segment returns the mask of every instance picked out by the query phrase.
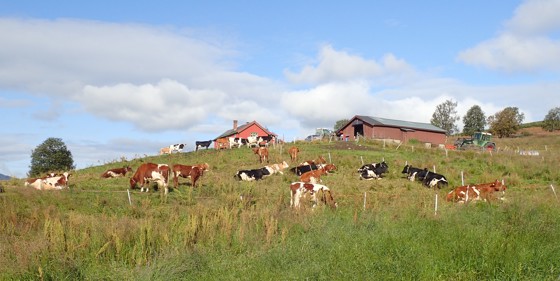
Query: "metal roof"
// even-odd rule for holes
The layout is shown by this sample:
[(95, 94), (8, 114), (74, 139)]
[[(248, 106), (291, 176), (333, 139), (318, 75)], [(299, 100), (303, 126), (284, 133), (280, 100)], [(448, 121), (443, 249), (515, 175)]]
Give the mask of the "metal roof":
[(425, 123), (406, 121), (390, 119), (377, 117), (365, 116), (361, 115), (357, 115), (351, 120), (358, 119), (371, 125), (378, 126), (399, 127), (397, 128), (415, 129), (429, 131), (437, 132), (446, 133), (446, 131), (436, 126), (429, 123)]

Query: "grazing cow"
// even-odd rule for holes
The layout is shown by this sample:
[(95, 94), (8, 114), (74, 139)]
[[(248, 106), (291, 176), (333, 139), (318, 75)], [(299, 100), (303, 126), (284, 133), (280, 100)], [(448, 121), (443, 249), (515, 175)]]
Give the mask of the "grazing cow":
[(128, 166), (126, 166), (126, 167), (110, 169), (104, 172), (101, 176), (101, 178), (109, 178), (122, 177), (126, 176), (127, 172), (132, 172), (132, 168)]
[(205, 163), (204, 164), (200, 164), (192, 166), (186, 165), (176, 164), (172, 166), (173, 179), (174, 183), (174, 188), (178, 188), (179, 183), (178, 180), (179, 177), (187, 178), (191, 177), (191, 186), (196, 188), (196, 183), (201, 176), (203, 176), (203, 173), (208, 170), (209, 165)]
[(377, 179), (381, 179), (384, 173), (388, 172), (388, 168), (389, 168), (386, 162), (382, 161), (381, 163), (377, 163), (367, 164), (363, 165), (362, 167), (358, 169), (358, 173), (360, 174), (360, 179), (368, 180)]
[(410, 165), (405, 165), (402, 172), (403, 174), (407, 174), (407, 178), (411, 181), (413, 181), (416, 179), (420, 180), (418, 181), (423, 181), (428, 171), (428, 169), (426, 168), (422, 169), (413, 167)]
[(430, 188), (432, 188), (436, 187), (440, 189), (447, 186), (448, 184), (446, 177), (440, 174), (428, 171), (427, 171), (425, 176), (423, 182), (424, 185)]
[(263, 163), (265, 160), (268, 164), (269, 160), (269, 153), (268, 148), (264, 147), (255, 147), (257, 148), (253, 148), (253, 152), (259, 156), (260, 163)]
[(270, 174), (269, 170), (266, 168), (260, 168), (258, 169), (246, 170), (242, 170), (238, 171), (234, 177), (235, 177), (239, 180), (247, 181), (251, 181), (256, 180), (254, 181), (262, 180), (264, 176), (269, 176)]
[(292, 162), (296, 162), (297, 161), (297, 157), (299, 152), (300, 151), (298, 147), (294, 146), (293, 146), (288, 150), (289, 156), (290, 154), (291, 160)]
[(446, 199), (449, 202), (467, 203), (470, 201), (477, 201), (481, 200), (487, 202), (494, 200), (494, 192), (502, 192), (502, 197), (499, 199), (503, 199), (503, 195), (507, 188), (503, 181), (496, 180), (496, 181), (488, 183), (479, 184), (463, 186), (458, 187), (451, 191), (447, 194)]
[(321, 201), (335, 208), (338, 206), (337, 202), (335, 201), (329, 188), (324, 185), (318, 184), (309, 183), (301, 182), (294, 182), (290, 184), (290, 206), (295, 208), (299, 208), (301, 204), (300, 201), (307, 192), (311, 195), (311, 199), (313, 203), (313, 208), (317, 206), (318, 202), (317, 197), (317, 193), (322, 192)]
[(160, 186), (164, 186), (164, 193), (167, 194), (169, 190), (168, 189), (168, 181), (170, 169), (168, 165), (164, 164), (147, 163), (143, 163), (136, 171), (130, 179), (130, 188), (132, 189), (136, 188), (137, 183), (140, 187), (140, 191), (143, 192), (145, 188), (146, 193), (149, 191), (149, 187), (144, 187), (150, 180), (154, 181)]
[(199, 148), (206, 147), (204, 148), (208, 149), (212, 142), (212, 140), (207, 140), (209, 141), (196, 141), (195, 144), (195, 151), (198, 151)]

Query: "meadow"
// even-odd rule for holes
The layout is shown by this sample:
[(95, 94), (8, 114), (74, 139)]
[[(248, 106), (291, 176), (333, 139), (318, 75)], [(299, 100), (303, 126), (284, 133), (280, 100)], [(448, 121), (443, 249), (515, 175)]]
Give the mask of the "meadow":
[[(0, 194), (0, 280), (420, 280), (558, 280), (560, 276), (560, 201), (555, 192), (560, 192), (559, 180), (560, 140), (557, 136), (526, 135), (516, 139), (496, 139), (498, 150), (492, 153), (484, 151), (447, 151), (412, 141), (401, 145), (381, 141), (365, 140), (358, 142), (297, 142), (301, 160), (314, 159), (321, 155), (339, 167), (334, 173), (323, 178), (323, 183), (332, 189), (338, 208), (334, 209), (322, 204), (313, 209), (307, 201), (299, 211), (290, 208), (289, 184), (298, 178), (287, 170), (283, 175), (274, 175), (257, 182), (238, 182), (233, 177), (237, 170), (261, 167), (252, 151), (247, 148), (217, 151), (213, 149), (168, 155), (122, 159), (73, 172), (68, 190), (46, 192), (25, 188), (22, 179), (13, 179), (3, 183), (6, 192)], [(187, 179), (181, 179), (179, 188), (164, 196), (162, 190), (143, 193), (133, 189), (128, 193), (128, 178), (101, 179), (100, 175), (107, 169), (129, 165), (135, 169), (143, 162), (193, 164), (207, 162), (211, 168), (193, 189)], [(481, 183), (503, 178), (508, 187), (504, 201), (459, 204), (444, 201), (445, 194), (463, 181), (467, 183)], [(449, 179), (450, 187), (439, 190), (428, 189), (417, 182), (408, 181), (401, 172), (406, 163), (419, 167), (434, 168)], [(389, 164), (389, 172), (382, 180), (360, 181), (356, 170), (363, 164), (383, 161)], [(290, 162), (286, 151), (293, 143), (270, 149), (271, 163)], [(539, 151), (539, 156), (519, 156), (519, 149)]]

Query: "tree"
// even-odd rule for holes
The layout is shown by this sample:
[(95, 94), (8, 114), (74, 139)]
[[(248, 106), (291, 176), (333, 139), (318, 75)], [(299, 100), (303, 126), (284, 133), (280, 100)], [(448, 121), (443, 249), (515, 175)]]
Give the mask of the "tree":
[(501, 111), (500, 111), (493, 115), (488, 117), (488, 123), (490, 127), (491, 132), (496, 135), (500, 138), (504, 137), (508, 137), (515, 133), (519, 128), (524, 119), (524, 114), (519, 112), (518, 107), (507, 107)]
[(31, 162), (29, 174), (30, 177), (36, 177), (48, 172), (59, 171), (67, 171), (75, 168), (71, 152), (67, 148), (64, 142), (59, 138), (49, 138), (34, 149), (31, 154)]
[(336, 122), (334, 126), (334, 131), (336, 131), (340, 129), (349, 122), (349, 119), (343, 119), (336, 121)]
[(458, 132), (458, 128), (454, 123), (461, 118), (457, 114), (456, 108), (458, 103), (451, 100), (447, 100), (443, 103), (438, 105), (435, 111), (432, 116), (431, 123), (436, 126), (445, 130), (447, 135), (451, 135), (455, 132)]
[(483, 131), (487, 123), (486, 121), (486, 117), (480, 106), (474, 105), (468, 110), (466, 114), (463, 118), (463, 123), (464, 125), (463, 130), (463, 134), (468, 135), (472, 135), (476, 132)]
[(552, 109), (551, 109), (545, 117), (543, 121), (543, 124), (542, 128), (551, 132), (555, 130), (560, 130), (560, 107), (556, 107)]

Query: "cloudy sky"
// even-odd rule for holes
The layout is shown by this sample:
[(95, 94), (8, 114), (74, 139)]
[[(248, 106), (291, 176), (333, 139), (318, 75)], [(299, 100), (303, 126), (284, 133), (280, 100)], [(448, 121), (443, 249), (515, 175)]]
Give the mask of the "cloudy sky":
[(3, 122), (0, 131), (0, 173), (24, 178), (29, 170), (31, 151), (50, 137), (61, 138), (72, 153), (78, 169), (127, 158), (156, 154), (161, 147), (176, 143), (188, 143), (187, 151), (194, 149), (194, 141), (212, 139), (230, 128), (234, 119), (242, 123), (255, 120), (288, 141), (312, 134), (317, 127), (332, 128), (337, 120), (363, 115), (429, 123), (436, 106), (450, 99), (458, 103), (458, 114), (462, 117), (471, 106), (479, 105), (487, 116), (509, 106), (519, 107), (527, 122), (542, 120), (549, 110), (560, 105), (560, 0), (494, 1), (481, 0), (459, 1), (403, 1), (397, 0), (365, 1), (268, 1), (252, 0), (230, 1), (67, 1), (0, 0), (0, 110)]

